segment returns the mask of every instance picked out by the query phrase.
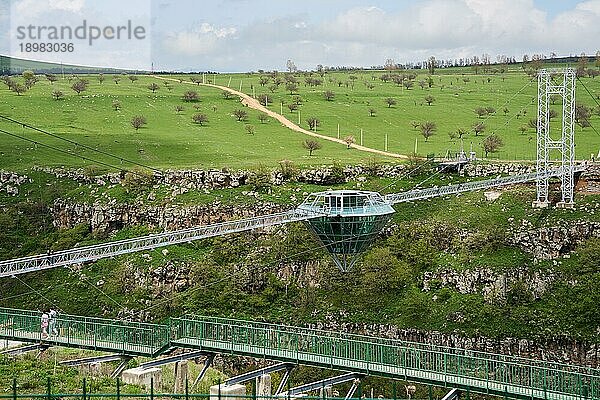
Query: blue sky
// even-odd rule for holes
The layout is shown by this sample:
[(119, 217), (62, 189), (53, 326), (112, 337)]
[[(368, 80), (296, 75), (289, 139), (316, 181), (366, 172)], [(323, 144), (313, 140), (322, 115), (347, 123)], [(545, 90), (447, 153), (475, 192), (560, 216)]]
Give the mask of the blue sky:
[[(520, 60), (524, 54), (540, 53), (564, 55), (585, 53), (594, 54), (600, 46), (600, 0), (401, 0), (375, 1), (353, 0), (203, 0), (136, 0), (147, 4), (146, 8), (151, 17), (150, 51), (136, 43), (129, 44), (129, 53), (120, 49), (111, 53), (108, 47), (96, 56), (86, 53), (79, 63), (96, 64), (100, 62), (127, 68), (152, 62), (157, 69), (235, 71), (285, 69), (286, 59), (292, 59), (299, 68), (314, 68), (317, 64), (362, 66), (381, 65), (390, 57), (398, 62), (420, 61), (432, 55), (439, 59), (470, 57), (487, 53), (494, 59), (499, 55), (513, 56)], [(97, 0), (11, 0), (20, 6), (19, 19), (36, 19), (26, 11), (51, 8), (65, 13), (65, 21), (71, 12), (72, 21), (93, 14), (107, 1)], [(0, 0), (0, 49), (3, 54), (9, 51), (7, 38), (11, 28), (8, 0)], [(123, 18), (127, 18), (127, 12), (121, 12)]]

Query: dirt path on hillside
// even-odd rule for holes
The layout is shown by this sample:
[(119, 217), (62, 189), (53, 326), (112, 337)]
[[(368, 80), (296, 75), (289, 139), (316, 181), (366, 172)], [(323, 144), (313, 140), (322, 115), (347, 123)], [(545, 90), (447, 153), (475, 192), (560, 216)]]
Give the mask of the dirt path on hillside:
[[(184, 83), (196, 86), (204, 86), (216, 88), (229, 92), (241, 98), (242, 104), (264, 113), (280, 122), (284, 126), (294, 131), (307, 135), (321, 139), (326, 140), (347, 146), (347, 145), (343, 140), (316, 133), (305, 129), (292, 122), (284, 116), (271, 110), (259, 103), (259, 101), (244, 93), (228, 87), (218, 85), (201, 83), (199, 84), (196, 83), (183, 81), (182, 83)], [(358, 150), (389, 157), (407, 159), (406, 155), (379, 150), (359, 145), (360, 144), (351, 144), (350, 147)], [(173, 78), (169, 78), (151, 75), (150, 77), (165, 80), (172, 81), (180, 83), (180, 80)]]

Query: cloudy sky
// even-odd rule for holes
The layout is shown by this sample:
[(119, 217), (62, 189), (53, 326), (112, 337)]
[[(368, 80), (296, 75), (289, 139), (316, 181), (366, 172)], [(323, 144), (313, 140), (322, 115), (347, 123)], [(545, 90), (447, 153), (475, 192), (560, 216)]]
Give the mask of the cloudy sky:
[[(110, 52), (95, 59), (90, 54), (88, 64), (107, 63), (114, 56), (114, 64), (122, 67), (135, 66), (150, 59), (156, 69), (236, 71), (285, 69), (286, 59), (292, 59), (299, 68), (313, 69), (318, 64), (333, 66), (344, 65), (361, 66), (382, 65), (388, 57), (400, 62), (420, 61), (432, 55), (439, 59), (467, 57), (489, 53), (493, 60), (498, 53), (513, 56), (520, 60), (523, 54), (539, 53), (565, 55), (585, 53), (594, 54), (600, 47), (600, 0), (371, 0), (135, 0), (147, 4), (138, 7), (137, 19), (143, 21), (148, 14), (151, 35), (149, 55), (138, 43), (127, 43), (131, 52), (128, 57), (122, 48), (112, 56)], [(81, 17), (88, 15), (106, 0), (13, 0), (13, 7), (6, 6), (10, 0), (0, 0), (0, 24), (11, 27), (11, 8), (14, 26), (16, 4), (19, 10), (18, 20), (29, 18), (28, 14), (47, 15), (43, 10), (52, 8)], [(0, 49), (5, 54), (7, 50), (7, 32), (0, 33), (4, 48)], [(119, 18), (129, 18), (133, 11), (122, 7)]]

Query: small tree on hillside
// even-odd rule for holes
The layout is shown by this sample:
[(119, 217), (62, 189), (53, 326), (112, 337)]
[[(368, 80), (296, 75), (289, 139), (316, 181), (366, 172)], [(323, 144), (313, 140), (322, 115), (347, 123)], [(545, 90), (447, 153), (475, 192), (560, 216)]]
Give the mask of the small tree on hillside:
[(376, 113), (376, 110), (373, 108), (369, 108), (369, 115), (370, 117), (374, 117)]
[(294, 112), (298, 109), (298, 105), (294, 103), (289, 103), (291, 104), (287, 104), (287, 106), (290, 111), (290, 112)]
[(437, 126), (434, 122), (430, 121), (426, 121), (426, 122), (420, 124), (421, 132), (422, 136), (424, 137), (426, 142), (428, 141), (429, 137), (433, 136), (437, 130)]
[(161, 87), (156, 83), (154, 82), (148, 85), (148, 89), (152, 91), (152, 93), (155, 93)]
[(135, 83), (138, 79), (139, 78), (135, 75), (129, 75), (129, 77), (128, 77), (131, 82), (131, 83)]
[(247, 119), (247, 112), (244, 110), (238, 109), (234, 111), (233, 114), (237, 119), (237, 121), (243, 121)]
[(476, 107), (474, 111), (476, 115), (480, 118), (488, 114), (487, 110), (484, 107)]
[(348, 136), (347, 136), (343, 139), (346, 144), (348, 149), (350, 149), (351, 145), (355, 143), (356, 141), (354, 136), (350, 135)]
[(485, 157), (487, 158), (488, 157), (488, 153), (493, 153), (503, 146), (503, 142), (501, 138), (495, 134), (492, 134), (484, 139), (482, 146), (485, 153)]
[(180, 113), (184, 111), (186, 109), (183, 106), (179, 105), (178, 105), (174, 107), (175, 111), (175, 112), (179, 114)]
[(119, 83), (121, 79), (121, 77), (116, 75), (114, 76), (113, 77), (113, 81), (116, 83), (114, 84), (119, 84)]
[(335, 95), (333, 91), (329, 90), (326, 90), (323, 95), (326, 101), (332, 101), (334, 99)]
[(246, 124), (245, 127), (246, 132), (251, 135), (254, 135), (255, 133), (255, 128), (254, 126), (250, 124)]
[(105, 78), (104, 74), (100, 73), (97, 78), (100, 84), (102, 84), (104, 82)]
[(71, 87), (77, 94), (80, 94), (87, 89), (88, 82), (86, 80), (80, 79), (73, 83)]
[(266, 107), (272, 102), (272, 98), (270, 95), (266, 94), (262, 94), (258, 96), (258, 98), (259, 102)]
[(146, 118), (145, 117), (141, 115), (136, 115), (138, 116), (134, 116), (131, 120), (131, 126), (135, 128), (136, 132), (142, 127), (147, 124)]
[(183, 95), (182, 97), (183, 101), (188, 102), (195, 102), (199, 101), (199, 96), (197, 92), (195, 91), (186, 91)]
[(297, 92), (298, 88), (297, 84), (292, 82), (288, 82), (286, 85), (286, 90), (291, 94), (293, 94)]
[(435, 101), (435, 98), (431, 95), (429, 95), (425, 97), (425, 100), (429, 106)]
[(458, 128), (456, 132), (456, 136), (457, 135), (459, 139), (462, 139), (464, 135), (466, 135), (468, 133), (467, 129), (462, 128)]
[(115, 111), (119, 111), (121, 108), (121, 104), (119, 100), (113, 100), (112, 102), (112, 106)]
[(268, 121), (268, 116), (266, 114), (262, 113), (260, 113), (258, 117), (259, 121), (262, 123), (264, 123)]
[(15, 83), (10, 86), (10, 89), (18, 95), (20, 95), (19, 96), (27, 91), (27, 89), (25, 86), (18, 83)]
[(192, 117), (193, 122), (198, 124), (201, 126), (203, 126), (203, 124), (208, 122), (208, 118), (205, 114), (197, 113), (199, 114), (194, 114)]
[(54, 90), (52, 93), (52, 98), (53, 96), (54, 100), (59, 100), (64, 98), (64, 95), (62, 91), (58, 90)]
[(396, 101), (394, 98), (386, 98), (385, 101), (386, 105), (387, 103), (388, 108), (390, 108), (398, 103)]
[(223, 90), (221, 94), (222, 94), (222, 97), (226, 100), (232, 99), (233, 98), (233, 94), (230, 92), (226, 90)]
[(321, 144), (317, 141), (313, 139), (306, 139), (302, 144), (303, 147), (309, 151), (309, 156), (312, 156), (313, 152), (317, 150), (321, 149)]
[(306, 120), (310, 130), (316, 131), (319, 125), (320, 125), (320, 121), (318, 118), (314, 117), (311, 117)]
[(485, 124), (481, 122), (480, 122), (473, 124), (473, 130), (475, 134), (475, 136), (477, 136), (485, 131)]
[(46, 74), (46, 79), (52, 84), (58, 80), (58, 77), (56, 75), (52, 74)]

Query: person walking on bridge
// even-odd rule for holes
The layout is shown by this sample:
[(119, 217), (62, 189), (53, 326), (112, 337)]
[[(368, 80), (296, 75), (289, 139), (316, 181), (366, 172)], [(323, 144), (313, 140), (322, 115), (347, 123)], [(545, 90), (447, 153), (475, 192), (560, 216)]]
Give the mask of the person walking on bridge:
[(57, 320), (57, 316), (58, 314), (56, 310), (52, 308), (49, 312), (49, 322), (48, 333), (50, 336), (55, 335), (53, 336), (58, 336), (58, 331), (56, 325)]
[(48, 313), (47, 313), (44, 311), (41, 316), (41, 324), (42, 338), (44, 339), (48, 338), (48, 333), (49, 317)]

